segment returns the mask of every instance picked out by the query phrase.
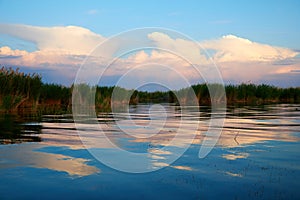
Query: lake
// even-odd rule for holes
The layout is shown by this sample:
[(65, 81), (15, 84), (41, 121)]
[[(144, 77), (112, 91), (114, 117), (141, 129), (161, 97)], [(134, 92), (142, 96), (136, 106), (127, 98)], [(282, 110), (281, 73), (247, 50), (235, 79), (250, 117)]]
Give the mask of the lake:
[[(123, 150), (136, 153), (148, 153), (150, 162), (148, 173), (126, 173), (110, 167), (98, 161), (82, 143), (74, 124), (72, 115), (46, 115), (36, 118), (26, 116), (0, 115), (0, 177), (0, 199), (53, 199), (57, 198), (80, 199), (232, 199), (300, 199), (300, 104), (281, 104), (258, 106), (251, 106), (227, 107), (226, 114), (223, 127), (214, 127), (222, 131), (218, 142), (209, 154), (202, 159), (197, 156), (205, 138), (205, 133), (209, 126), (209, 118), (218, 117), (218, 113), (211, 113), (210, 107), (190, 108), (182, 109), (173, 105), (165, 104), (159, 106), (145, 105), (130, 106), (130, 115), (119, 113), (100, 113), (96, 119), (109, 140)], [(174, 152), (160, 150), (175, 138), (180, 122), (182, 123), (182, 129), (185, 134), (172, 143), (172, 148), (179, 150), (189, 145), (186, 151), (176, 160), (170, 164), (168, 157)], [(96, 135), (88, 134), (88, 148), (96, 148), (100, 155), (116, 151), (104, 143), (93, 145), (93, 141), (98, 141)], [(114, 161), (118, 164), (125, 164), (131, 167), (136, 163), (130, 163), (126, 157), (121, 157)], [(188, 140), (185, 136), (191, 132), (195, 132), (192, 141)], [(128, 131), (130, 135), (121, 132), (120, 126)], [(193, 131), (195, 124), (199, 124), (197, 130)], [(160, 113), (162, 106), (166, 114)], [(129, 123), (133, 121), (135, 126)], [(165, 120), (164, 124), (159, 122)], [(150, 138), (146, 136), (152, 134)]]

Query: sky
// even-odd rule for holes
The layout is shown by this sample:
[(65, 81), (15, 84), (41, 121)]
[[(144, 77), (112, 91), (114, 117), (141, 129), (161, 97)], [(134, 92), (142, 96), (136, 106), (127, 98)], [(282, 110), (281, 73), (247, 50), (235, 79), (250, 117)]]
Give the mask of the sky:
[[(117, 63), (102, 75), (102, 85), (115, 84), (122, 76), (128, 72), (137, 79), (151, 81), (167, 80), (169, 84), (176, 83), (180, 79), (186, 79), (192, 83), (197, 83), (201, 78), (195, 75), (191, 65), (196, 66), (206, 76), (210, 73), (203, 68), (212, 66), (204, 55), (203, 48), (207, 51), (225, 83), (232, 84), (247, 82), (271, 84), (282, 87), (300, 87), (300, 1), (294, 0), (278, 1), (217, 1), (213, 0), (183, 1), (98, 1), (68, 0), (64, 1), (12, 0), (0, 0), (0, 65), (18, 67), (25, 72), (37, 72), (42, 75), (43, 81), (69, 85), (73, 83), (80, 68), (98, 45), (105, 41), (109, 40), (105, 51), (99, 51), (107, 58), (97, 59), (97, 66), (100, 70), (97, 75), (104, 70), (104, 66), (116, 55), (117, 48), (125, 45), (121, 37), (127, 41), (126, 51), (138, 44), (131, 45), (127, 44), (136, 41), (122, 35), (110, 41), (111, 37), (129, 30), (146, 27), (159, 27), (163, 29), (149, 29), (145, 32), (133, 31), (132, 34), (140, 34), (144, 36), (136, 37), (141, 39), (143, 44), (155, 44), (159, 48), (166, 48), (169, 52), (156, 49), (141, 49), (119, 59)], [(190, 61), (190, 65), (179, 58), (180, 56)], [(140, 65), (144, 65), (139, 70), (131, 70)], [(144, 74), (156, 74), (150, 78)], [(210, 77), (202, 77), (204, 81)], [(146, 83), (141, 80), (138, 84)], [(171, 51), (178, 56), (171, 55)], [(162, 31), (168, 29), (174, 31)]]

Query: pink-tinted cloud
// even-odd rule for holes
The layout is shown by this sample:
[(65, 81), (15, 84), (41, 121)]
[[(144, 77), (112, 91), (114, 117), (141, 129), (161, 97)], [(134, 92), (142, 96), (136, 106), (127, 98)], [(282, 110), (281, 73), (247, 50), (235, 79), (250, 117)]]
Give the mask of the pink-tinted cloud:
[(266, 62), (271, 62), (285, 59), (295, 57), (298, 53), (294, 51), (287, 48), (277, 47), (269, 45), (253, 42), (247, 39), (238, 37), (233, 35), (227, 35), (215, 40), (212, 40), (201, 42), (201, 45), (206, 49), (211, 49), (217, 52), (213, 55), (213, 59), (217, 62), (251, 62), (251, 61), (255, 62), (259, 61)]

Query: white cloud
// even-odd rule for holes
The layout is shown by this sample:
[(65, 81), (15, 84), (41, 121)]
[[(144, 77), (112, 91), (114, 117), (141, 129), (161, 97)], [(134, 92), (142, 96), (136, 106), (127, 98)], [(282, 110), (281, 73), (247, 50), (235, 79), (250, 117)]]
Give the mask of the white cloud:
[(210, 40), (197, 43), (192, 41), (181, 39), (173, 39), (169, 36), (163, 33), (155, 32), (148, 35), (149, 39), (153, 40), (159, 47), (171, 50), (171, 51), (178, 52), (193, 63), (196, 64), (202, 64), (208, 62), (204, 50), (212, 50), (216, 53), (213, 56), (213, 60), (218, 63), (225, 62), (249, 62), (256, 61), (269, 62), (273, 62), (295, 57), (299, 53), (287, 48), (276, 47), (269, 45), (253, 42), (247, 39), (239, 37), (232, 35), (227, 35), (215, 40)]
[(82, 62), (83, 58), (79, 56), (74, 55), (62, 54), (58, 52), (54, 51), (50, 51), (46, 50), (42, 51), (29, 52), (22, 50), (13, 50), (9, 47), (5, 46), (0, 48), (0, 53), (1, 63), (3, 64), (19, 66), (35, 67), (37, 66), (46, 64), (51, 66), (54, 67), (58, 65), (68, 65), (79, 66)]
[(128, 59), (136, 63), (141, 63), (146, 62), (149, 58), (148, 54), (144, 53), (146, 52), (142, 50), (143, 51), (140, 51), (135, 54), (128, 57)]
[(3, 46), (5, 47), (0, 47), (0, 55), (5, 56), (17, 57), (25, 55), (29, 54), (27, 53), (29, 52), (22, 50), (13, 50), (9, 47), (7, 46)]
[(276, 47), (264, 44), (253, 42), (247, 39), (238, 37), (233, 35), (227, 35), (215, 40), (212, 40), (201, 42), (201, 46), (202, 46), (206, 49), (211, 49), (217, 51), (213, 57), (216, 62), (243, 62), (256, 61), (271, 62), (285, 59), (295, 57), (298, 53), (292, 50), (286, 48)]
[[(191, 41), (180, 39), (173, 39), (169, 36), (165, 34), (156, 32), (148, 35), (156, 44), (162, 48), (174, 50), (175, 52), (179, 52), (185, 58), (195, 64), (200, 65), (200, 71), (204, 71), (204, 67), (210, 63), (205, 54), (203, 48), (209, 52), (214, 52), (211, 58), (217, 64), (224, 79), (236, 82), (245, 82), (249, 81), (256, 82), (261, 82), (268, 76), (281, 73), (289, 73), (293, 70), (300, 69), (299, 60), (291, 66), (287, 66), (285, 61), (296, 57), (299, 53), (290, 49), (253, 42), (247, 39), (238, 37), (233, 35), (227, 35), (218, 39), (199, 42), (198, 45)], [(157, 54), (153, 51), (152, 58), (159, 58), (162, 60), (169, 58), (162, 53)], [(173, 58), (173, 61), (177, 62), (183, 69), (184, 63), (179, 59)], [(182, 73), (187, 73), (184, 68)], [(206, 75), (210, 73), (207, 72)]]
[(43, 27), (25, 25), (7, 24), (2, 24), (0, 27), (0, 33), (5, 34), (19, 38), (28, 41), (35, 43), (37, 47), (40, 51), (58, 51), (65, 54), (88, 54), (92, 50), (101, 42), (106, 38), (89, 30), (88, 29), (76, 26), (71, 26)]
[(159, 47), (163, 49), (170, 50), (170, 51), (180, 53), (180, 54), (183, 58), (188, 60), (190, 62), (196, 64), (200, 64), (207, 63), (207, 60), (200, 47), (198, 44), (192, 41), (187, 40), (179, 38), (173, 39), (169, 36), (163, 33), (155, 32), (148, 35), (148, 38), (154, 41), (157, 45)]
[(96, 9), (90, 9), (92, 10), (88, 10), (87, 13), (87, 14), (92, 15), (94, 15), (98, 13), (98, 10)]

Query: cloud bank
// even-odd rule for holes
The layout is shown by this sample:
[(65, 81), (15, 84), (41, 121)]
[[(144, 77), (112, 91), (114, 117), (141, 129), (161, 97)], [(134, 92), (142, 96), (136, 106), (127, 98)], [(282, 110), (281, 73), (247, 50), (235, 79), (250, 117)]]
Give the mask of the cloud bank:
[[(161, 63), (173, 67), (178, 72), (188, 79), (196, 81), (197, 78), (191, 66), (206, 66), (212, 60), (218, 67), (226, 83), (238, 83), (250, 81), (256, 83), (268, 82), (274, 84), (274, 80), (278, 79), (278, 85), (289, 86), (284, 84), (288, 82), (296, 86), (300, 86), (300, 73), (294, 73), (300, 70), (300, 65), (299, 52), (286, 48), (259, 43), (233, 35), (227, 35), (213, 40), (199, 41), (193, 41), (181, 38), (175, 38), (165, 33), (157, 32), (152, 32), (147, 35), (148, 39), (162, 49), (166, 49), (170, 51), (156, 50), (139, 50), (132, 53), (126, 57), (119, 58), (115, 65), (114, 69), (107, 72), (107, 76), (119, 76), (127, 70), (148, 63)], [(82, 27), (72, 26), (41, 27), (25, 25), (5, 24), (0, 24), (0, 40), (2, 35), (7, 35), (31, 42), (35, 44), (37, 50), (32, 52), (22, 49), (13, 49), (9, 46), (0, 46), (0, 64), (7, 66), (17, 66), (30, 69), (43, 70), (50, 70), (61, 79), (65, 76), (70, 80), (74, 78), (77, 70), (84, 60), (96, 46), (107, 39), (101, 35)], [(117, 43), (113, 43), (111, 49), (104, 50), (105, 54), (104, 57), (114, 57), (112, 49), (119, 48)], [(160, 73), (156, 67), (156, 75), (174, 82), (170, 73)], [(103, 67), (101, 63), (103, 59), (95, 58), (95, 62), (99, 67)], [(180, 56), (172, 53), (172, 51), (180, 53)], [(139, 78), (143, 78), (142, 72)], [(292, 78), (296, 81), (287, 80)], [(151, 64), (147, 67), (151, 68)]]

